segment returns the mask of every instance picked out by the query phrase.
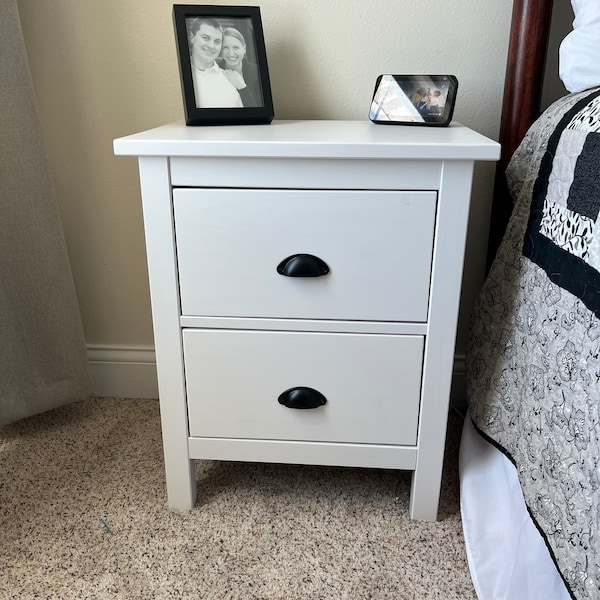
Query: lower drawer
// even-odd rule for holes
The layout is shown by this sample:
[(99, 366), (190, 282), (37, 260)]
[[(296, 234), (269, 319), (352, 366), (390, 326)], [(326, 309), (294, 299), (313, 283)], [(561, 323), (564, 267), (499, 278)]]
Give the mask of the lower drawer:
[[(292, 332), (270, 332), (186, 329), (183, 334), (190, 436), (195, 437), (241, 438), (248, 439), (319, 441), (408, 445), (416, 445), (424, 339), (419, 336)], [(297, 388), (315, 390), (326, 399), (326, 403), (316, 408), (291, 408), (278, 401), (283, 392)], [(302, 391), (299, 395), (313, 399), (318, 394)]]

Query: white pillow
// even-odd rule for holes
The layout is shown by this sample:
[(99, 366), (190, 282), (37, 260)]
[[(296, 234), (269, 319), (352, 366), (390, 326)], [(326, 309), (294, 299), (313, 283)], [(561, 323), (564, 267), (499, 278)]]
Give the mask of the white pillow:
[(568, 92), (578, 92), (590, 88), (600, 86), (600, 0), (571, 0), (574, 13), (573, 31), (567, 35), (560, 45), (559, 54), (559, 75)]

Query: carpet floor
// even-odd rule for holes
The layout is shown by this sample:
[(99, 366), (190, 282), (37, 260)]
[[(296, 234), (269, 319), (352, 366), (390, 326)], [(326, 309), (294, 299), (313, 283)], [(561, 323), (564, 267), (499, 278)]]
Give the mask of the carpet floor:
[(170, 511), (166, 502), (158, 401), (100, 398), (57, 409), (0, 429), (0, 599), (101, 600), (233, 599), (332, 600), (392, 599), (397, 600), (477, 600), (467, 566), (459, 507), (458, 448), (462, 420), (450, 417), (439, 517), (436, 523), (410, 521), (408, 517), (410, 473), (400, 471), (207, 461), (197, 461), (198, 504), (191, 512)]

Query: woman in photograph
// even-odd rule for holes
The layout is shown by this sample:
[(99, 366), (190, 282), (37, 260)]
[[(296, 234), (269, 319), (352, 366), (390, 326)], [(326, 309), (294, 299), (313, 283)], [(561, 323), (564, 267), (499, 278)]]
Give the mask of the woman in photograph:
[(223, 31), (223, 43), (220, 57), (217, 62), (224, 70), (226, 76), (239, 93), (244, 107), (258, 107), (263, 106), (258, 69), (256, 64), (249, 61), (246, 57), (246, 42), (243, 35), (236, 29), (232, 27), (226, 27)]

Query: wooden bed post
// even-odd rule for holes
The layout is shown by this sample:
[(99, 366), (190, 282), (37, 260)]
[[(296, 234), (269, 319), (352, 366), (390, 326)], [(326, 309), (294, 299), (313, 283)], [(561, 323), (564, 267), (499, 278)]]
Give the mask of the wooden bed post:
[(505, 171), (512, 155), (533, 121), (539, 116), (541, 101), (544, 70), (552, 12), (553, 0), (514, 0), (506, 72), (499, 140), (502, 147), (500, 160), (497, 165), (489, 235), (487, 263), (488, 270), (493, 260), (506, 228), (512, 209), (505, 176)]

